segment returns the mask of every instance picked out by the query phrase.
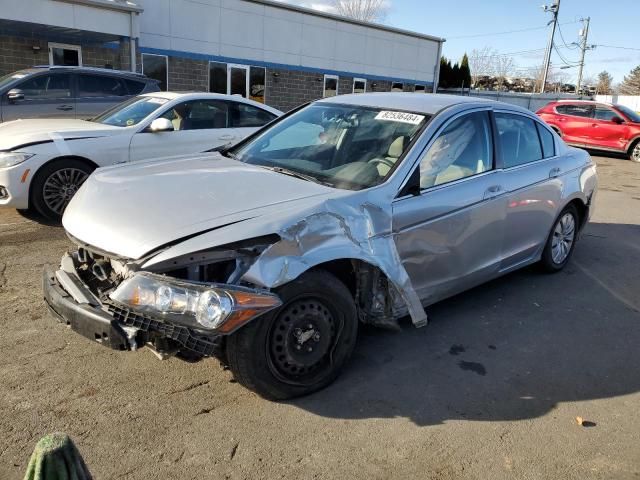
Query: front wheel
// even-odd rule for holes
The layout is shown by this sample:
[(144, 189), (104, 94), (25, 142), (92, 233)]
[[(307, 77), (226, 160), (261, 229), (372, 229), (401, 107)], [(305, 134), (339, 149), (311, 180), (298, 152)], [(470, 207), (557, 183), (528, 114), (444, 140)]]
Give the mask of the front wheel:
[(542, 255), (541, 264), (546, 271), (554, 273), (563, 269), (569, 261), (574, 249), (578, 231), (579, 217), (576, 208), (572, 205), (568, 205), (560, 214), (556, 220), (549, 236)]
[(37, 173), (31, 186), (32, 197), (32, 204), (40, 214), (49, 220), (59, 222), (70, 200), (94, 169), (86, 163), (77, 159), (59, 159), (44, 165)]
[(640, 163), (640, 140), (639, 140), (635, 142), (635, 143), (631, 148), (628, 155), (630, 160), (637, 163)]
[(227, 343), (227, 356), (230, 368), (238, 382), (267, 399), (282, 400), (309, 394), (325, 387), (336, 378), (352, 353), (356, 341), (358, 325), (356, 308), (351, 293), (343, 283), (331, 274), (322, 271), (306, 272), (294, 281), (277, 290), (284, 304), (276, 310), (256, 319), (229, 337)]

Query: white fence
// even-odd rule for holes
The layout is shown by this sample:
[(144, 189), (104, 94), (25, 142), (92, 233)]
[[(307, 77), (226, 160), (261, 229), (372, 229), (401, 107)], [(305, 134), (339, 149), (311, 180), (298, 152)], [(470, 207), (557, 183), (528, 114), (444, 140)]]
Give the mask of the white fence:
[(506, 92), (475, 90), (466, 90), (462, 91), (454, 89), (448, 90), (438, 90), (439, 93), (453, 94), (485, 98), (491, 99), (517, 105), (528, 109), (534, 112), (541, 108), (550, 102), (562, 99), (575, 99), (592, 100), (591, 96), (578, 96), (573, 94), (553, 93), (538, 94), (526, 93)]
[(625, 106), (635, 111), (640, 113), (640, 96), (618, 95), (597, 95), (595, 98), (597, 101), (611, 103), (620, 104)]

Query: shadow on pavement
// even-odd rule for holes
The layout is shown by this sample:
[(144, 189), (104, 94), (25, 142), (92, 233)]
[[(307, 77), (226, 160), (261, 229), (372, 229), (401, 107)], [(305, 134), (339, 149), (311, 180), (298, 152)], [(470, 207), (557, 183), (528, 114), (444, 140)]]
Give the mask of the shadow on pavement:
[(327, 417), (348, 419), (405, 417), (420, 425), (433, 425), (456, 419), (499, 421), (533, 418), (546, 414), (558, 403), (610, 397), (637, 392), (640, 388), (640, 235), (639, 225), (590, 224), (584, 232), (570, 263), (563, 272), (553, 275), (543, 274), (534, 267), (509, 275), (428, 308), (431, 324), (417, 331), (406, 320), (402, 333), (394, 334), (374, 329), (363, 329), (351, 364), (335, 384), (324, 391), (290, 403), (300, 408)]

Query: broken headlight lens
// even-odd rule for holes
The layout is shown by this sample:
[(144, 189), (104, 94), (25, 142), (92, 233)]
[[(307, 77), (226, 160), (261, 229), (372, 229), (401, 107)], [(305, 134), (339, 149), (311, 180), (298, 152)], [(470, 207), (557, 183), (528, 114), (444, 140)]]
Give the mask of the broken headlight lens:
[(110, 298), (116, 302), (123, 304), (138, 312), (152, 314), (157, 317), (162, 317), (182, 323), (191, 323), (197, 326), (226, 333), (230, 333), (254, 317), (281, 305), (281, 302), (277, 296), (268, 292), (261, 292), (234, 286), (189, 282), (145, 272), (140, 272), (121, 283), (115, 291), (110, 294)]
[(13, 166), (23, 162), (32, 157), (34, 154), (25, 153), (19, 152), (0, 152), (0, 168), (4, 168)]

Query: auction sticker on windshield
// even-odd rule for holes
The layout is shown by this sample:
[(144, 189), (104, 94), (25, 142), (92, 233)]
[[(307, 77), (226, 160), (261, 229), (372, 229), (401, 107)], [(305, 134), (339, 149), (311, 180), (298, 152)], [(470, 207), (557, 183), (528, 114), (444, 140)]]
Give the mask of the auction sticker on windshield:
[(425, 118), (423, 115), (420, 115), (403, 112), (393, 111), (381, 111), (374, 119), (380, 120), (401, 122), (406, 123), (417, 125)]

